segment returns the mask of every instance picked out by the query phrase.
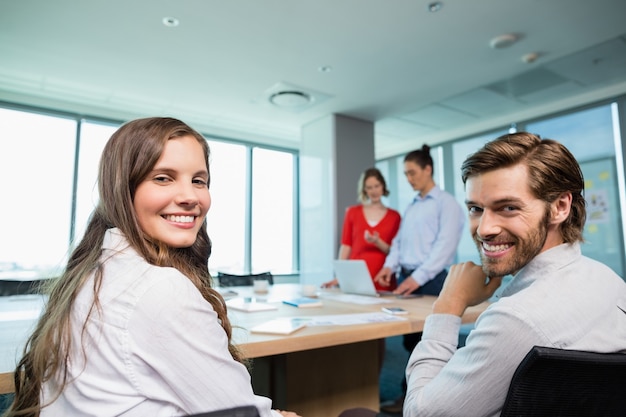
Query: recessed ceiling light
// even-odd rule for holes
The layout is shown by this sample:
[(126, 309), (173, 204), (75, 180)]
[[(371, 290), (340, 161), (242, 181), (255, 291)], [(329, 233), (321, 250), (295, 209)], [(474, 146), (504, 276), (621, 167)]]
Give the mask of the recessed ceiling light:
[(177, 27), (179, 24), (180, 23), (178, 19), (173, 17), (164, 17), (162, 20), (162, 22), (165, 26), (170, 27)]
[(279, 107), (285, 107), (292, 108), (296, 107), (303, 106), (310, 103), (313, 98), (309, 95), (300, 91), (280, 91), (273, 94), (269, 97), (269, 101), (273, 104)]
[(538, 59), (540, 55), (536, 52), (534, 52), (523, 55), (521, 58), (523, 62), (528, 64), (533, 63)]
[(437, 1), (438, 2), (433, 2), (429, 3), (427, 7), (428, 11), (434, 13), (439, 11), (442, 7), (442, 3)]
[(508, 47), (512, 45), (519, 40), (519, 36), (515, 34), (505, 34), (494, 37), (490, 42), (490, 47), (494, 49), (500, 49)]

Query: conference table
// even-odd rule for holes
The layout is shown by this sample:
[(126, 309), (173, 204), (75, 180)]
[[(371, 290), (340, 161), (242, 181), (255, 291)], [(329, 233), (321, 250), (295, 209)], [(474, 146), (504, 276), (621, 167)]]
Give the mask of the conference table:
[[(275, 408), (295, 411), (304, 417), (332, 417), (349, 407), (364, 407), (379, 410), (379, 357), (383, 354), (384, 344), (380, 342), (387, 337), (422, 331), (425, 319), (431, 311), (435, 297), (427, 296), (400, 300), (394, 296), (372, 297), (342, 294), (338, 289), (320, 290), (317, 295), (323, 306), (308, 308), (297, 308), (281, 302), (300, 296), (300, 286), (296, 284), (276, 284), (270, 287), (267, 294), (255, 294), (251, 287), (229, 287), (240, 297), (275, 306), (275, 310), (248, 312), (229, 310), (229, 316), (235, 329), (233, 335), (235, 341), (252, 363), (251, 373), (255, 393), (273, 398)], [(289, 335), (260, 334), (249, 331), (253, 327), (278, 317), (296, 317), (311, 320), (309, 325)], [(468, 309), (463, 317), (463, 323), (473, 322), (489, 304), (485, 303)], [(396, 316), (381, 312), (383, 307), (402, 307), (408, 314)]]
[[(256, 393), (272, 398), (275, 408), (295, 411), (304, 417), (334, 417), (347, 408), (360, 406), (378, 410), (379, 404), (379, 359), (384, 352), (383, 340), (388, 337), (422, 331), (426, 316), (430, 313), (435, 297), (427, 296), (410, 299), (398, 299), (392, 296), (374, 297), (345, 295), (337, 289), (319, 290), (317, 296), (322, 305), (310, 308), (297, 308), (282, 302), (301, 296), (301, 286), (297, 284), (273, 284), (264, 295), (255, 293), (252, 287), (232, 287), (219, 289), (226, 295), (230, 292), (237, 293), (228, 298), (227, 303), (245, 300), (271, 306), (272, 310), (249, 312), (228, 309), (233, 328), (233, 339), (250, 361), (253, 388)], [(45, 301), (41, 295), (2, 297), (0, 305), (0, 331), (2, 341), (0, 348), (9, 361), (20, 350)], [(280, 317), (297, 317), (307, 321), (308, 325), (288, 335), (261, 334), (249, 331), (254, 327)], [(5, 364), (0, 372), (0, 393), (13, 392), (12, 365)], [(489, 303), (484, 303), (468, 309), (463, 317), (465, 323), (473, 322)], [(402, 307), (409, 314), (396, 316), (381, 312), (382, 307)]]

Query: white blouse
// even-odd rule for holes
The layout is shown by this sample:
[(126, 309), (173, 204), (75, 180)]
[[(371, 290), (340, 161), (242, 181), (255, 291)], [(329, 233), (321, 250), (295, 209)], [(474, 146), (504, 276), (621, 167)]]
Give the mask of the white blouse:
[(100, 309), (95, 309), (87, 320), (93, 297), (93, 275), (85, 284), (78, 295), (71, 313), (71, 353), (68, 368), (69, 382), (59, 397), (54, 395), (59, 379), (53, 378), (43, 386), (42, 401), (52, 403), (42, 409), (41, 417), (60, 416), (178, 416), (251, 404), (256, 405), (262, 417), (279, 416), (271, 407), (271, 400), (253, 393), (249, 374), (245, 366), (233, 360), (228, 350), (226, 334), (218, 321), (216, 313), (188, 278), (174, 268), (151, 266), (129, 246), (125, 237), (118, 229), (110, 229), (105, 236), (103, 247), (104, 277), (99, 291)]

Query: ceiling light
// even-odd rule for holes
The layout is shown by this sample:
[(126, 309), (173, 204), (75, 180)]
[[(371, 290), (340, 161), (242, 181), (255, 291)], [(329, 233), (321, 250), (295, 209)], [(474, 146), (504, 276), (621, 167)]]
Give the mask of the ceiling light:
[(165, 17), (162, 20), (162, 22), (165, 26), (170, 27), (176, 27), (180, 24), (179, 20), (173, 17)]
[(318, 105), (331, 98), (330, 95), (302, 86), (281, 81), (276, 83), (264, 91), (262, 95), (255, 99), (254, 101), (280, 111), (298, 113), (306, 111), (314, 106)]
[(442, 7), (442, 3), (437, 1), (438, 2), (433, 2), (429, 3), (427, 7), (428, 11), (434, 13), (439, 11)]
[(522, 56), (521, 59), (523, 62), (529, 64), (534, 62), (539, 58), (539, 54), (535, 52), (531, 52), (533, 53), (529, 53)]
[(490, 42), (490, 47), (494, 49), (500, 49), (505, 48), (510, 46), (519, 40), (519, 36), (515, 34), (505, 34), (494, 37)]
[(269, 97), (269, 101), (276, 106), (286, 108), (284, 107), (290, 108), (299, 107), (308, 104), (312, 101), (312, 97), (304, 92), (298, 91), (280, 91), (273, 94)]

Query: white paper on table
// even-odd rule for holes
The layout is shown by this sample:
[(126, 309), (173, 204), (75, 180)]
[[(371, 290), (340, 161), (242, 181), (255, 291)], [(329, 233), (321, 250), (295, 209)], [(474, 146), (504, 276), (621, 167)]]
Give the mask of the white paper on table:
[(340, 325), (369, 324), (368, 323), (390, 322), (407, 320), (407, 318), (388, 314), (380, 312), (374, 312), (370, 313), (363, 313), (347, 314), (318, 316), (309, 316), (308, 319), (307, 326), (317, 326)]
[(366, 305), (388, 303), (392, 302), (392, 300), (380, 297), (358, 295), (352, 294), (323, 294), (320, 298), (332, 299), (330, 300), (336, 301), (350, 303)]

